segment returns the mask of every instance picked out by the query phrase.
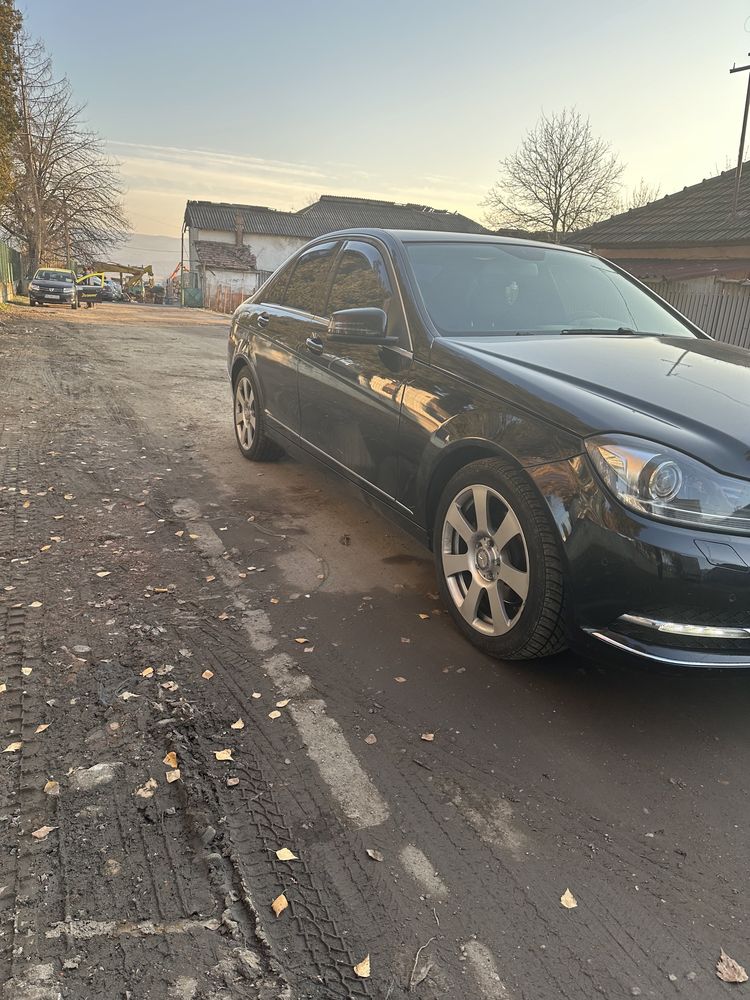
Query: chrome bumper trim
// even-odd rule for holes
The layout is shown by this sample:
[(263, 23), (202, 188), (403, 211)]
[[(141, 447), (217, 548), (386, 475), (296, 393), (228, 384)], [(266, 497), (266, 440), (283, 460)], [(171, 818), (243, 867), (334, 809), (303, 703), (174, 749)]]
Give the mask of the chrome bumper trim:
[(741, 640), (750, 638), (750, 627), (730, 627), (698, 625), (686, 623), (674, 623), (648, 617), (630, 614), (624, 614), (618, 619), (663, 633), (686, 636), (694, 638)]
[(654, 648), (607, 631), (585, 628), (586, 634), (626, 653), (666, 665), (690, 667), (719, 668), (750, 668), (750, 652), (740, 656), (707, 652), (703, 655), (690, 651), (681, 654), (680, 650), (665, 648), (663, 652), (655, 652)]

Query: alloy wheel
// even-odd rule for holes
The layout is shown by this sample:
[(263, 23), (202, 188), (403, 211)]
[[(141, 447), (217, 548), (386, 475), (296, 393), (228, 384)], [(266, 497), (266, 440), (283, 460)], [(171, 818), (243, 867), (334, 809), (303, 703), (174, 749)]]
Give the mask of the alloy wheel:
[(518, 518), (508, 502), (501, 494), (486, 485), (476, 484), (462, 489), (450, 503), (444, 518), (441, 543), (441, 562), (449, 594), (461, 616), (476, 631), (487, 636), (499, 636), (508, 633), (519, 621), (528, 596), (530, 579), (528, 550), (525, 537)]
[(238, 440), (243, 449), (250, 450), (256, 434), (256, 402), (254, 390), (250, 379), (246, 377), (241, 377), (237, 385), (235, 396), (235, 422)]

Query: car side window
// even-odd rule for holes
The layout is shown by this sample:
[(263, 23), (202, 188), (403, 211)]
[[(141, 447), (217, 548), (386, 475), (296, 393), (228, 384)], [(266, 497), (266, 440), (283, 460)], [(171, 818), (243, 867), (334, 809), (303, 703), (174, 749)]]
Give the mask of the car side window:
[(284, 272), (270, 279), (264, 289), (262, 297), (262, 302), (271, 305), (279, 305), (283, 300), (284, 292), (289, 278), (290, 272), (287, 267)]
[(349, 241), (339, 257), (329, 296), (327, 311), (329, 315), (338, 310), (354, 308), (379, 308), (387, 311), (393, 292), (384, 259), (379, 251), (372, 245), (356, 241)]
[(310, 313), (318, 313), (322, 310), (325, 292), (326, 282), (337, 246), (335, 241), (314, 247), (302, 254), (295, 264), (283, 298), (283, 306)]

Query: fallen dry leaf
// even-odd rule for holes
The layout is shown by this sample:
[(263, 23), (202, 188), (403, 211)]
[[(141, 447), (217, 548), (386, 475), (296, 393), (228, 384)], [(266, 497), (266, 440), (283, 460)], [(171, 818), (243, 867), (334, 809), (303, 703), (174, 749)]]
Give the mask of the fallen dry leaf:
[(215, 575), (210, 575), (205, 578), (205, 581), (209, 583), (215, 581), (216, 578)]
[(281, 717), (281, 712), (277, 710), (275, 710), (270, 712), (268, 717), (271, 719), (276, 719), (280, 717)]
[(8, 753), (15, 752), (21, 749), (23, 744), (19, 741), (9, 744), (2, 753)]
[(73, 494), (64, 494), (64, 499), (68, 501), (70, 501), (74, 499), (75, 498)]
[(171, 768), (176, 768), (178, 765), (176, 752), (170, 750), (163, 759), (164, 764)]
[(40, 547), (40, 551), (43, 552), (49, 551), (52, 547), (51, 544), (47, 544)]
[(215, 759), (218, 761), (233, 761), (232, 752), (232, 748), (227, 748), (222, 750), (214, 752)]
[(254, 699), (260, 699), (263, 695), (259, 692), (253, 692), (251, 696)]
[(393, 679), (398, 683), (404, 683), (406, 682), (406, 678), (402, 676), (397, 676)]
[(270, 600), (270, 603), (273, 604), (277, 604), (279, 603), (279, 599), (274, 597), (273, 596)]
[(33, 668), (26, 666), (21, 667), (21, 671), (24, 676), (28, 676), (31, 675), (32, 671)]
[(234, 777), (227, 777), (226, 784), (231, 787), (238, 785), (240, 782), (240, 778), (232, 776)]
[(274, 913), (277, 918), (288, 908), (288, 901), (285, 895), (283, 893), (273, 900), (271, 906)]
[(374, 733), (370, 733), (364, 738), (364, 742), (369, 745), (373, 745), (377, 743), (377, 738)]
[(199, 538), (199, 534), (189, 533), (189, 538), (193, 540), (197, 540)]
[(407, 637), (401, 637), (400, 641), (405, 644), (409, 644), (411, 641), (411, 639)]
[(54, 831), (58, 827), (54, 826), (43, 826), (38, 829), (34, 831), (32, 831), (31, 836), (40, 841), (42, 841), (46, 839), (50, 833)]
[(58, 782), (54, 780), (48, 780), (45, 784), (43, 788), (43, 792), (48, 795), (53, 796), (59, 796), (60, 791), (60, 787)]
[(217, 616), (219, 620), (226, 620), (230, 617), (228, 613), (224, 612)]
[(111, 571), (100, 571), (96, 573), (96, 577), (102, 578), (107, 577), (111, 575)]
[(175, 532), (175, 535), (178, 537), (182, 537), (184, 534), (184, 530), (179, 530)]
[(353, 970), (359, 978), (370, 978), (371, 973), (370, 957), (368, 953), (362, 961), (353, 967)]
[(283, 848), (276, 851), (276, 856), (278, 860), (282, 861), (286, 861), (299, 860), (297, 856), (293, 852), (287, 848)]
[(7, 685), (6, 683), (2, 683), (1, 685), (0, 683), (0, 694), (5, 693), (7, 690)]
[(128, 691), (120, 693), (119, 698), (124, 701), (128, 701), (139, 697), (140, 696)]
[(290, 702), (291, 699), (287, 698), (279, 701), (276, 703), (276, 707), (279, 708), (283, 708), (287, 706)]
[(234, 730), (240, 730), (244, 729), (245, 725), (244, 721), (240, 718), (231, 724), (230, 728)]
[(146, 667), (141, 673), (141, 677), (149, 678), (154, 675), (154, 671), (153, 667)]
[(35, 734), (39, 734), (44, 732), (45, 730), (49, 728), (50, 724), (41, 724), (37, 726), (35, 730)]
[(154, 587), (152, 592), (161, 594), (165, 593), (169, 593), (169, 588), (167, 587)]
[(64, 515), (53, 515), (53, 519), (56, 520), (60, 520), (64, 518)]
[(302, 637), (299, 637), (294, 640), (297, 644), (304, 645), (308, 643), (310, 641), (306, 638)]
[(157, 781), (151, 777), (145, 784), (136, 790), (135, 795), (142, 798), (147, 799), (153, 797), (154, 791), (158, 786)]
[(431, 617), (427, 614), (423, 613), (419, 613), (418, 617), (422, 620), (427, 620)]
[(428, 742), (433, 742), (435, 738), (434, 733), (429, 732), (425, 732), (421, 734), (421, 740)]
[(379, 851), (375, 849), (366, 849), (367, 855), (372, 859), (378, 862), (383, 862), (384, 858), (383, 854)]
[(38, 601), (33, 601), (27, 606), (30, 608), (37, 608), (42, 607), (42, 602)]
[(560, 902), (563, 907), (569, 909), (576, 908), (578, 904), (576, 899), (567, 887), (560, 899)]
[(720, 958), (716, 964), (716, 974), (718, 978), (727, 983), (743, 983), (748, 981), (748, 975), (745, 969), (721, 949)]
[(179, 689), (179, 685), (173, 680), (169, 680), (160, 684), (161, 688), (170, 692), (175, 692)]
[(201, 675), (202, 678), (207, 680), (211, 679), (214, 675), (214, 672), (209, 669), (204, 670)]
[(179, 768), (176, 768), (165, 773), (166, 782), (171, 783), (180, 780), (181, 776), (181, 772)]

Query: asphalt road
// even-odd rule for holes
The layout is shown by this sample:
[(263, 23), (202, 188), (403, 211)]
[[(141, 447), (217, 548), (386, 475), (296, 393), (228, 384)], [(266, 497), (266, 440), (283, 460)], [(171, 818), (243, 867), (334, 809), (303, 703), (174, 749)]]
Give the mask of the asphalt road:
[[(89, 311), (15, 309), (0, 315), (0, 638), (0, 742), (22, 746), (0, 756), (0, 973), (3, 1000), (112, 997), (159, 1000), (247, 997), (491, 998), (529, 1000), (683, 996), (710, 1000), (750, 988), (721, 983), (714, 972), (721, 949), (750, 967), (748, 678), (740, 674), (662, 674), (563, 657), (524, 665), (493, 662), (462, 641), (436, 599), (431, 557), (330, 473), (288, 460), (263, 466), (246, 463), (235, 446), (225, 370), (227, 318), (190, 310), (102, 304)], [(181, 774), (168, 783), (162, 757), (172, 751)], [(270, 902), (283, 893), (289, 906), (276, 918)], [(280, 862), (274, 852), (286, 846), (298, 859)], [(578, 903), (569, 910), (559, 900), (568, 888)], [(370, 955), (369, 979), (354, 971)]]

